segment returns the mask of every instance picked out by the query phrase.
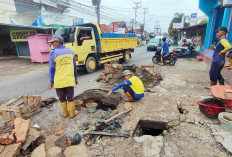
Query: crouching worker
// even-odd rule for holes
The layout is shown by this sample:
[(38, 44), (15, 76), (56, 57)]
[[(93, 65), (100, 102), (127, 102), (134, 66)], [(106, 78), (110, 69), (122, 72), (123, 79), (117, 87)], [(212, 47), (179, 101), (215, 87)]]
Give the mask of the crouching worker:
[(141, 80), (137, 77), (132, 75), (131, 71), (129, 70), (125, 70), (123, 73), (123, 75), (126, 80), (126, 81), (120, 84), (115, 87), (110, 91), (108, 92), (108, 96), (109, 95), (113, 92), (122, 87), (127, 97), (128, 98), (124, 101), (131, 102), (135, 102), (133, 101), (138, 100), (144, 97), (144, 86)]
[(77, 111), (75, 110), (74, 95), (74, 87), (75, 83), (76, 85), (78, 84), (77, 77), (77, 73), (75, 56), (73, 51), (69, 49), (68, 49), (64, 46), (63, 45), (64, 39), (60, 36), (55, 36), (51, 39), (53, 40), (48, 41), (54, 48), (54, 50), (50, 52), (49, 69), (49, 73), (50, 83), (48, 84), (48, 88), (50, 89), (54, 86), (56, 90), (57, 95), (59, 98), (61, 104), (62, 112), (63, 117), (66, 118), (68, 115), (67, 104), (68, 100), (68, 104), (70, 113), (70, 118), (74, 118), (77, 114)]

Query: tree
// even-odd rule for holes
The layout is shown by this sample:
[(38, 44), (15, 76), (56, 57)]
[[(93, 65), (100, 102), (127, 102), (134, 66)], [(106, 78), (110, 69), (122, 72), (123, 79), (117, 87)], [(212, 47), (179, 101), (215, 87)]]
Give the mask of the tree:
[[(177, 13), (179, 12), (175, 13), (173, 18), (169, 26), (169, 28), (168, 32), (170, 36), (175, 38), (176, 39), (177, 39), (178, 33), (178, 31), (177, 30), (173, 28), (173, 23), (181, 23), (184, 16), (185, 16), (184, 13)], [(185, 21), (184, 25), (185, 27), (189, 26), (189, 23), (186, 23)]]
[(205, 24), (209, 22), (207, 21), (209, 20), (205, 19), (203, 20), (198, 24)]

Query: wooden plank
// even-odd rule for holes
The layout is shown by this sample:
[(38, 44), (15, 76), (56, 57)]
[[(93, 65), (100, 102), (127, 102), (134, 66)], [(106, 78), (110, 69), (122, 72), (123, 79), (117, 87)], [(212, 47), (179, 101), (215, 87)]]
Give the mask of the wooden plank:
[(2, 106), (0, 106), (0, 110), (3, 111), (7, 111), (20, 112), (20, 108), (18, 107)]
[[(20, 128), (16, 130), (18, 131), (15, 131), (16, 143), (24, 143), (26, 139), (26, 137), (28, 133), (29, 129), (30, 122), (29, 118), (28, 120), (25, 120), (21, 118), (16, 118), (14, 122), (16, 122), (15, 124), (16, 126), (16, 124), (20, 126), (17, 126), (17, 128)], [(19, 123), (21, 119), (21, 123), (19, 124), (18, 121)]]
[(22, 116), (21, 112), (16, 112), (16, 116), (17, 118), (21, 118)]
[(33, 104), (34, 98), (33, 96), (29, 96), (29, 106), (32, 102)]
[(2, 111), (2, 119), (4, 123), (8, 121), (7, 111)]
[(23, 144), (20, 143), (18, 144), (13, 144), (5, 146), (4, 150), (1, 152), (1, 157), (15, 157), (20, 153), (21, 145)]
[(16, 119), (14, 112), (9, 112), (10, 114), (10, 120), (14, 121), (15, 117)]
[(37, 109), (25, 114), (22, 114), (22, 117), (25, 119), (30, 119), (28, 118), (32, 117), (37, 114), (41, 112), (42, 110), (43, 109), (39, 108)]
[(7, 106), (17, 101), (23, 97), (21, 96), (18, 97), (7, 102), (1, 105), (2, 106)]
[(23, 102), (24, 106), (27, 106), (28, 104), (28, 96), (24, 95), (23, 96)]

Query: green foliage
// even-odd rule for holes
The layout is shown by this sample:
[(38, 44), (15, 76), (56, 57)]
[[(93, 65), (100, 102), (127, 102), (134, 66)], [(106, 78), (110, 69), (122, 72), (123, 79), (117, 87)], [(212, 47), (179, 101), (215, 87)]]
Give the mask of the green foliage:
[(190, 26), (190, 22), (185, 22), (184, 25), (184, 27), (186, 27)]
[(209, 22), (207, 21), (209, 20), (205, 19), (203, 20), (198, 24), (204, 24)]
[(184, 13), (178, 13), (178, 12), (174, 14), (174, 17), (169, 25), (169, 29), (168, 32), (171, 37), (177, 38), (178, 34), (177, 30), (175, 29), (173, 29), (173, 23), (181, 23), (182, 21), (183, 16), (184, 18)]

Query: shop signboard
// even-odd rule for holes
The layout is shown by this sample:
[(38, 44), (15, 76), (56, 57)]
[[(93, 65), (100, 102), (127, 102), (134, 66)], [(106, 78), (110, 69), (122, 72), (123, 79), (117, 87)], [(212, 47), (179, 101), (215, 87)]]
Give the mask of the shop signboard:
[(222, 0), (222, 6), (225, 7), (231, 7), (232, 5), (232, 0)]
[(114, 33), (121, 34), (125, 34), (125, 28), (119, 28), (118, 27), (117, 32)]
[(197, 23), (197, 13), (192, 13), (191, 16), (190, 22), (190, 26), (196, 25)]
[(12, 42), (20, 42), (27, 41), (27, 36), (34, 34), (38, 33), (37, 32), (36, 29), (28, 29), (24, 30), (11, 30), (10, 33), (11, 38)]
[(118, 23), (113, 23), (113, 31), (116, 32), (118, 31)]
[(173, 23), (173, 28), (178, 29), (178, 28), (182, 28), (183, 27), (183, 23)]

